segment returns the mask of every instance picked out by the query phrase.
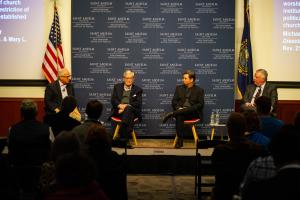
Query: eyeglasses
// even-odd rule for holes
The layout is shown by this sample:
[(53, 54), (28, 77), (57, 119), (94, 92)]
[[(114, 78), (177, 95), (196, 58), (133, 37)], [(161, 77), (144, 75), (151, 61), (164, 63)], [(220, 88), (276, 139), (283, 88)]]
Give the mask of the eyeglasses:
[(70, 75), (63, 75), (65, 76), (61, 76), (59, 77), (63, 77), (68, 78), (72, 76)]

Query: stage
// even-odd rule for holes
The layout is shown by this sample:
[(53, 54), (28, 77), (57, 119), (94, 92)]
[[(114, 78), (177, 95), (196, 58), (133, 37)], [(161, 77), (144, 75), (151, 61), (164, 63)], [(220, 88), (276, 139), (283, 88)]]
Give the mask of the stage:
[[(173, 148), (173, 139), (138, 139), (138, 145), (133, 145), (133, 149), (127, 149), (127, 165), (129, 174), (163, 174), (186, 175), (195, 175), (195, 165), (196, 147), (193, 139), (185, 139), (183, 148), (177, 149)], [(210, 174), (210, 157), (213, 151), (213, 147), (208, 149), (199, 149), (199, 153), (203, 156), (203, 168), (206, 169), (206, 173)], [(114, 147), (113, 150), (120, 154), (126, 153), (124, 148), (118, 148)], [(134, 143), (131, 141), (132, 145)]]

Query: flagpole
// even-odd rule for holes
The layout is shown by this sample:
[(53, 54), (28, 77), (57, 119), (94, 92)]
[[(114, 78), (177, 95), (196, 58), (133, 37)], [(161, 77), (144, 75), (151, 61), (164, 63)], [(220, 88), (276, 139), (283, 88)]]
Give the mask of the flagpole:
[[(57, 45), (58, 47), (57, 43), (58, 41), (57, 26), (55, 22), (55, 28), (56, 42), (56, 47), (55, 45), (56, 53), (56, 64), (57, 74), (59, 70), (59, 65), (58, 61), (59, 57), (58, 59), (59, 53), (58, 55), (58, 50)], [(57, 0), (54, 0), (54, 17), (55, 19), (54, 19), (56, 23), (56, 1)], [(58, 74), (57, 75), (58, 77)]]

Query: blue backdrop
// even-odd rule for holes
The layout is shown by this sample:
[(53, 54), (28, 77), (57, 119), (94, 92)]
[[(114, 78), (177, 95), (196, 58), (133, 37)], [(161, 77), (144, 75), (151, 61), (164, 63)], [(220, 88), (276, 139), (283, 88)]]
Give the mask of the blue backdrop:
[(104, 104), (105, 108), (102, 118), (106, 126), (110, 129), (110, 124), (107, 119), (111, 107), (110, 100), (112, 89), (114, 84), (122, 81), (122, 74), (125, 68), (132, 69), (136, 74), (136, 84), (143, 88), (143, 121), (135, 125), (136, 135), (151, 136), (175, 135), (175, 124), (171, 121), (165, 124), (161, 124), (161, 115), (166, 112), (171, 111), (171, 101), (176, 85), (182, 83), (181, 76), (186, 69), (191, 69), (195, 71), (197, 76), (196, 84), (205, 89), (204, 123), (197, 127), (199, 132), (207, 134), (209, 130), (210, 115), (212, 111), (220, 112), (220, 122), (224, 123), (229, 115), (234, 109), (234, 54), (235, 0), (229, 0), (138, 0), (108, 0), (104, 1), (90, 0), (72, 0), (72, 72), (76, 95), (79, 102), (80, 111), (84, 113), (86, 103), (91, 99), (98, 99)]

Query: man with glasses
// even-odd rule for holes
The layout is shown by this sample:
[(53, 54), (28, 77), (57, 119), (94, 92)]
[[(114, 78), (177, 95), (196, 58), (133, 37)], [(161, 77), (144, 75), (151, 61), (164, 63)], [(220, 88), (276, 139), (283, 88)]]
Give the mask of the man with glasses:
[(45, 113), (46, 115), (50, 114), (54, 114), (59, 112), (61, 107), (62, 100), (67, 96), (74, 96), (74, 89), (72, 84), (71, 83), (71, 76), (69, 70), (66, 68), (64, 68), (58, 71), (58, 80), (55, 81), (47, 86), (45, 90), (44, 100), (45, 106)]
[(133, 129), (134, 119), (137, 118), (141, 121), (142, 99), (142, 92), (143, 92), (141, 88), (134, 84), (134, 80), (135, 76), (134, 72), (130, 70), (126, 70), (123, 74), (123, 83), (119, 83), (114, 86), (111, 98), (112, 110), (111, 116), (120, 118), (121, 122), (120, 135), (126, 139), (128, 144), (128, 138)]

